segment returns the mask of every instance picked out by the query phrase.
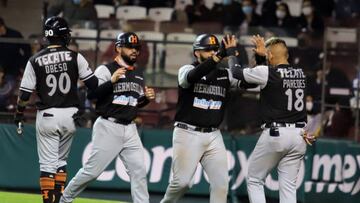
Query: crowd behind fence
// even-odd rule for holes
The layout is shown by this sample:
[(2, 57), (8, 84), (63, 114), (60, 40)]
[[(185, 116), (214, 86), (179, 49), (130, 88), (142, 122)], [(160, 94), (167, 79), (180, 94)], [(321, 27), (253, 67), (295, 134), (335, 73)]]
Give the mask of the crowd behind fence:
[[(284, 38), (289, 46), (290, 54), (290, 62), (296, 66), (304, 69), (308, 77), (308, 93), (306, 99), (306, 105), (309, 116), (309, 122), (313, 124), (314, 131), (321, 130), (325, 136), (339, 137), (351, 139), (356, 139), (358, 123), (358, 111), (356, 105), (358, 100), (357, 84), (359, 61), (358, 57), (359, 53), (358, 37), (355, 33), (355, 41), (348, 43), (329, 41), (304, 33), (295, 37), (288, 35), (287, 31), (276, 28), (270, 29), (256, 27), (249, 28), (246, 35), (237, 34), (241, 59), (246, 66), (255, 66), (250, 39), (252, 34), (259, 33), (266, 37), (275, 35)], [(192, 33), (164, 33), (152, 31), (136, 32), (142, 40), (142, 57), (138, 64), (139, 68), (143, 69), (146, 76), (147, 85), (155, 87), (158, 97), (154, 102), (140, 112), (137, 122), (142, 125), (159, 128), (171, 128), (176, 109), (177, 87), (177, 71), (181, 65), (193, 62), (192, 43), (197, 35)], [(222, 128), (229, 131), (233, 131), (243, 134), (253, 134), (260, 131), (259, 127), (261, 123), (258, 103), (259, 97), (258, 92), (238, 90), (233, 90), (229, 100), (230, 104), (223, 123)], [(91, 66), (94, 70), (99, 65), (113, 59), (114, 42), (115, 36), (122, 30), (100, 31), (93, 37), (84, 37), (75, 30), (73, 32), (73, 40), (71, 44), (90, 61)], [(16, 100), (18, 88), (24, 66), (19, 68), (19, 75), (11, 76), (4, 76), (7, 87), (1, 84), (1, 119), (5, 122), (11, 122)], [(0, 38), (0, 43), (13, 43), (28, 44), (34, 53), (45, 45), (41, 35), (34, 35), (34, 37), (27, 39)], [(95, 118), (93, 104), (86, 99), (84, 87), (79, 82), (79, 94), (89, 121), (85, 127), (91, 127), (92, 122)], [(34, 120), (36, 111), (35, 107), (36, 97), (35, 95), (26, 113), (29, 122)], [(226, 60), (219, 65), (226, 67)], [(216, 34), (221, 39), (224, 34)], [(342, 33), (338, 29), (336, 33)]]

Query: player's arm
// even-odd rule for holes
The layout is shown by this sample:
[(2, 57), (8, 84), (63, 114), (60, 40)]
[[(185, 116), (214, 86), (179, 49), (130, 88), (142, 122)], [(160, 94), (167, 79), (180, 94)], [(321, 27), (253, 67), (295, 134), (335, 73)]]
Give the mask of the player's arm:
[(78, 53), (77, 57), (78, 71), (80, 80), (84, 82), (85, 86), (89, 89), (96, 89), (98, 86), (98, 79), (94, 74), (89, 66), (89, 65), (85, 58), (79, 53)]
[(18, 126), (20, 122), (23, 122), (24, 118), (24, 112), (27, 104), (30, 99), (30, 97), (32, 93), (36, 86), (36, 77), (32, 64), (28, 62), (25, 69), (22, 80), (20, 86), (19, 96), (18, 97), (16, 111), (14, 117), (14, 121), (17, 126)]
[(234, 78), (240, 81), (240, 87), (246, 89), (250, 88), (254, 88), (258, 85), (262, 86), (261, 87), (261, 88), (265, 87), (266, 84), (268, 79), (268, 67), (266, 66), (257, 66), (253, 68), (244, 68), (237, 62), (237, 58), (235, 57), (229, 57), (228, 63), (229, 67), (231, 73)]
[(155, 92), (153, 88), (150, 88), (146, 86), (144, 88), (145, 92), (144, 90), (144, 95), (143, 95), (138, 98), (138, 102), (137, 107), (140, 108), (141, 108), (147, 105), (150, 101), (155, 99)]
[(121, 76), (125, 74), (126, 70), (125, 68), (118, 68), (112, 75), (106, 66), (103, 65), (98, 67), (95, 71), (95, 75), (98, 79), (98, 84), (97, 88), (88, 90), (87, 98), (91, 100), (96, 99), (100, 99), (105, 97), (113, 93), (113, 84), (117, 82), (120, 78)]

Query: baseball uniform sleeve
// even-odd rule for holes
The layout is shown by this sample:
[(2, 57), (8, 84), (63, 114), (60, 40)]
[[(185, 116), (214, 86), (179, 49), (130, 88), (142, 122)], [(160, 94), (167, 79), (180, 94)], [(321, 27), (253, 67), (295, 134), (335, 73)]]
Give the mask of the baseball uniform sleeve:
[(261, 89), (262, 89), (266, 86), (268, 79), (269, 71), (268, 66), (261, 65), (253, 68), (247, 68), (243, 69), (243, 75), (244, 79), (247, 83), (260, 85)]
[(100, 85), (106, 82), (111, 80), (111, 74), (108, 68), (104, 65), (100, 65), (95, 71), (94, 73), (96, 77), (97, 77), (99, 82), (97, 83)]
[(28, 61), (24, 72), (22, 80), (20, 86), (20, 90), (27, 92), (32, 93), (36, 86), (36, 76), (32, 65), (31, 62)]
[(234, 78), (231, 71), (229, 70), (231, 69), (226, 69), (228, 72), (228, 76), (230, 84), (231, 87), (235, 88), (239, 88), (240, 86), (240, 82), (239, 80)]
[(85, 81), (92, 77), (94, 75), (88, 63), (84, 57), (79, 53), (78, 52), (77, 59), (79, 75), (80, 80)]
[(194, 68), (196, 68), (192, 65), (186, 65), (182, 66), (179, 70), (178, 77), (178, 82), (180, 86), (184, 88), (188, 88), (190, 85), (190, 84), (187, 80), (187, 76), (189, 72), (190, 71)]

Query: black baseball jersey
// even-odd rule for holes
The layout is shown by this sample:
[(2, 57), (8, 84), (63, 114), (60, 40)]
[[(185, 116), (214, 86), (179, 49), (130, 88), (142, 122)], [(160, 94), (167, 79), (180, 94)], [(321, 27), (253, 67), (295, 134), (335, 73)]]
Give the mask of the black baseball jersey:
[[(134, 70), (127, 70), (124, 76), (117, 81), (117, 82), (113, 84), (113, 93), (101, 99), (98, 99), (96, 103), (96, 110), (97, 114), (101, 116), (106, 118), (111, 117), (121, 121), (130, 122), (136, 118), (138, 110), (138, 104), (141, 99), (145, 97), (144, 92), (144, 81), (143, 74), (141, 70), (135, 68)], [(114, 62), (104, 65), (99, 66), (95, 71), (95, 75), (99, 78), (99, 85), (111, 80), (112, 74), (120, 67), (117, 62)]]
[(306, 121), (306, 113), (305, 102), (306, 92), (305, 94), (306, 86), (306, 77), (302, 69), (293, 67), (290, 65), (283, 64), (276, 67), (272, 67), (260, 65), (253, 68), (246, 68), (242, 70), (244, 83), (257, 84), (261, 87), (260, 96), (261, 110), (264, 123), (277, 122), (293, 123)]
[(227, 101), (227, 94), (231, 86), (237, 86), (238, 81), (233, 79), (229, 69), (216, 69), (214, 66), (214, 70), (197, 82), (192, 84), (188, 83), (186, 78), (189, 71), (196, 67), (193, 65), (185, 65), (179, 69), (178, 80), (179, 84), (177, 110), (175, 117), (175, 121), (182, 122), (200, 127), (210, 127), (217, 128), (223, 120), (225, 105)]
[(36, 104), (38, 109), (45, 109), (53, 107), (78, 107), (80, 103), (77, 92), (77, 84), (79, 77), (83, 82), (94, 76), (85, 58), (80, 54), (70, 50), (67, 47), (57, 46), (50, 46), (42, 50), (30, 58), (26, 66), (24, 74), (20, 86), (20, 90), (32, 93), (35, 89), (40, 100)]

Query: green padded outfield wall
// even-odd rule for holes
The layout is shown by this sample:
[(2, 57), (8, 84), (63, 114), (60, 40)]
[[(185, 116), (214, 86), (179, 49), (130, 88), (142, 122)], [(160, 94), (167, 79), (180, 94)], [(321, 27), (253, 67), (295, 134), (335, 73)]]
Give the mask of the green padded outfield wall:
[[(324, 139), (320, 139), (313, 147), (308, 147), (307, 153), (302, 165), (298, 179), (298, 199), (303, 202), (310, 203), (322, 202), (331, 203), (345, 203), (360, 202), (360, 144), (347, 141)], [(14, 125), (0, 124), (0, 188), (8, 188), (35, 189), (39, 187), (38, 182), (39, 170), (34, 126), (26, 125), (23, 136), (18, 136)], [(147, 129), (139, 132), (145, 148), (146, 165), (150, 192), (164, 192), (169, 181), (172, 149), (171, 145), (172, 139), (172, 132), (168, 130), (153, 130)], [(224, 134), (224, 140), (228, 153), (228, 163), (230, 183), (230, 187), (233, 193), (239, 196), (247, 196), (245, 180), (249, 156), (257, 140), (258, 136), (249, 136), (233, 137), (228, 134)], [(129, 180), (121, 160), (117, 158), (107, 168), (89, 187), (93, 189), (119, 189), (130, 190)], [(91, 129), (78, 129), (72, 147), (68, 163), (69, 176), (73, 177), (89, 155), (91, 147)], [(194, 194), (209, 194), (209, 187), (207, 178), (199, 166), (193, 180), (195, 186), (188, 192)], [(268, 176), (265, 186), (267, 195), (271, 197), (278, 197), (278, 183), (275, 169), (272, 174)]]

